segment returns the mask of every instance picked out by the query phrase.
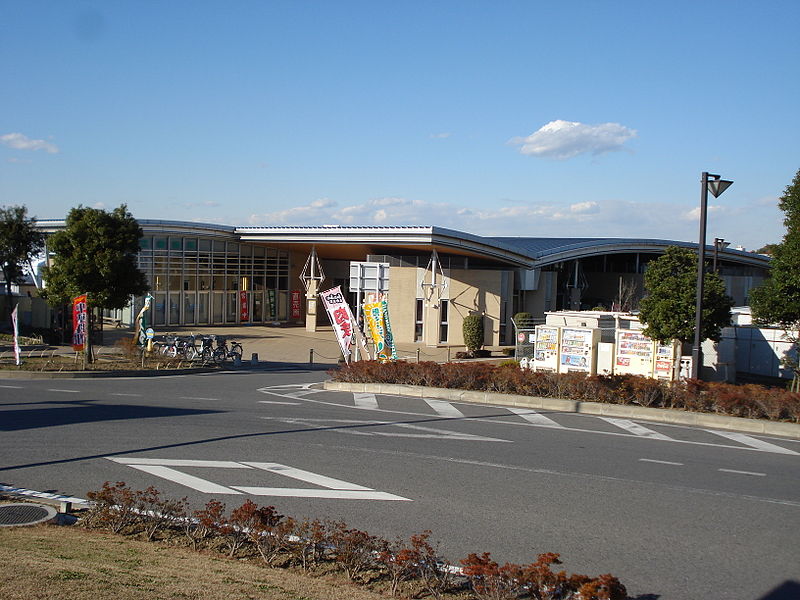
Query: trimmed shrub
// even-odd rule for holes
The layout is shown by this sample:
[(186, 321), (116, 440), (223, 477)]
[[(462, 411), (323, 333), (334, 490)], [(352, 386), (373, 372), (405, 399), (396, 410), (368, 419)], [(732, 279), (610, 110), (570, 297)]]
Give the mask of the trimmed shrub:
[(463, 333), (464, 343), (468, 351), (474, 354), (478, 350), (482, 348), (484, 344), (484, 320), (482, 315), (469, 315), (464, 318), (462, 329)]
[(780, 388), (771, 388), (750, 384), (740, 386), (722, 383), (711, 383), (694, 380), (668, 383), (633, 375), (590, 376), (580, 373), (564, 373), (535, 372), (521, 368), (513, 361), (506, 361), (500, 365), (485, 363), (451, 363), (439, 364), (430, 362), (410, 363), (401, 361), (385, 364), (363, 360), (329, 372), (334, 380), (355, 383), (390, 383), (524, 395), (621, 404), (632, 404), (648, 407), (672, 408), (700, 412), (709, 412), (734, 416), (800, 423), (800, 395)]

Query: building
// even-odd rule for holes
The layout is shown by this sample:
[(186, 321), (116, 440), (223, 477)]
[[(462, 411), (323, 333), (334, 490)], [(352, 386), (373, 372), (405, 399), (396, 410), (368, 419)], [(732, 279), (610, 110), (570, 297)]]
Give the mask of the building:
[[(350, 261), (365, 261), (389, 264), (389, 311), (395, 340), (430, 345), (462, 345), (462, 321), (469, 314), (484, 315), (485, 345), (512, 344), (513, 335), (512, 315), (525, 311), (543, 320), (545, 312), (564, 309), (577, 310), (602, 306), (608, 309), (624, 295), (641, 296), (645, 266), (671, 245), (694, 248), (697, 244), (653, 239), (485, 237), (438, 227), (239, 227), (175, 221), (138, 220), (144, 232), (140, 242), (139, 266), (147, 275), (154, 298), (153, 327), (280, 323), (302, 323), (305, 318), (304, 288), (299, 275), (314, 247), (327, 277), (320, 289), (341, 285), (355, 306), (355, 293), (349, 289)], [(727, 248), (719, 253), (718, 268), (736, 305), (746, 305), (749, 291), (766, 277), (769, 257)], [(36, 225), (50, 233), (64, 227), (64, 220), (39, 220)], [(140, 297), (120, 316), (129, 324), (144, 300)], [(431, 282), (432, 269), (447, 286), (434, 289), (422, 284)], [(320, 324), (327, 321), (326, 315), (319, 314)]]

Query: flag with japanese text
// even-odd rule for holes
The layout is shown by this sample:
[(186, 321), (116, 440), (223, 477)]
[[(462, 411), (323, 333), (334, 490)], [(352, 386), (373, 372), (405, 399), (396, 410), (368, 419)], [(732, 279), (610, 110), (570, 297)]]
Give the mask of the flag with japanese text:
[(353, 316), (350, 308), (346, 301), (339, 285), (335, 287), (320, 293), (319, 297), (324, 304), (343, 354), (345, 360), (349, 362), (353, 342), (354, 322)]

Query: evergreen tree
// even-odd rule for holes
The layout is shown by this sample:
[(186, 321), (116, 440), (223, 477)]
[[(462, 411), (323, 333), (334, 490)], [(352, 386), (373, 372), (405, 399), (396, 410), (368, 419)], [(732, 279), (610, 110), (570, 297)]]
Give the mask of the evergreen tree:
[[(653, 339), (665, 342), (675, 339), (685, 342), (694, 339), (697, 289), (697, 253), (687, 248), (669, 246), (661, 257), (649, 263), (644, 278), (646, 297), (640, 301), (640, 320), (647, 325), (643, 333)], [(730, 325), (732, 300), (726, 293), (724, 283), (718, 274), (706, 272), (703, 299), (703, 317), (701, 338), (719, 341), (721, 334), (721, 328)]]
[[(776, 324), (785, 330), (792, 341), (796, 344), (800, 341), (800, 170), (798, 170), (791, 184), (787, 186), (778, 206), (785, 214), (784, 223), (786, 231), (781, 243), (774, 246), (769, 277), (762, 285), (750, 292), (750, 303), (754, 319), (759, 324)], [(783, 362), (793, 368), (797, 378), (798, 370), (797, 361), (789, 359)]]
[[(35, 218), (27, 219), (27, 208), (23, 206), (0, 207), (0, 263), (5, 281), (6, 293), (10, 301), (12, 294), (11, 287), (13, 283), (21, 283), (24, 279), (24, 267), (41, 252), (44, 246), (44, 236), (35, 226)], [(8, 302), (8, 310), (11, 311), (11, 302)]]
[(72, 209), (67, 217), (65, 229), (54, 234), (48, 241), (49, 249), (55, 253), (54, 263), (44, 270), (47, 287), (43, 294), (51, 305), (65, 304), (78, 295), (88, 292), (90, 306), (97, 308), (118, 309), (128, 305), (131, 295), (141, 295), (149, 289), (145, 274), (137, 268), (136, 261), (142, 231), (137, 222), (127, 210), (124, 204), (111, 212), (80, 206)]

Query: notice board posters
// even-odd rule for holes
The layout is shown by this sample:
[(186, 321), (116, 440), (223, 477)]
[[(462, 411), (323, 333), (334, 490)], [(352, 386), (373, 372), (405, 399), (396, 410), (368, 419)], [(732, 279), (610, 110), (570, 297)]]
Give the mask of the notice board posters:
[(559, 327), (543, 325), (537, 325), (535, 328), (535, 339), (533, 367), (534, 371), (558, 372), (559, 342)]
[(595, 349), (600, 337), (600, 329), (561, 327), (559, 372), (583, 372), (595, 375), (596, 369), (596, 356)]
[(627, 374), (651, 377), (653, 368), (655, 345), (653, 340), (643, 335), (641, 331), (620, 329), (616, 333), (616, 352), (614, 368), (614, 374)]

